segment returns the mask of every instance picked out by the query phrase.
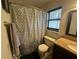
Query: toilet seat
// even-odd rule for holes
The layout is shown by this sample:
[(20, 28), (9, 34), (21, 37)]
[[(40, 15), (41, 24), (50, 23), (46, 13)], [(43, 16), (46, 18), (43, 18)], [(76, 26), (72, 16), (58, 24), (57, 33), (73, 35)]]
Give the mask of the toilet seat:
[(40, 44), (38, 48), (40, 52), (44, 52), (48, 51), (48, 47), (49, 48), (47, 45), (43, 44), (41, 44), (41, 46)]

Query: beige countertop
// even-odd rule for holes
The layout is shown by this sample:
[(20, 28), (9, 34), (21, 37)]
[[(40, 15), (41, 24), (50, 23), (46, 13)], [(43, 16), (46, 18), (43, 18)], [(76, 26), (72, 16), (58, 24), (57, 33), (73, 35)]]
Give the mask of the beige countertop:
[[(56, 40), (50, 37), (46, 36), (44, 38), (48, 39), (57, 45), (60, 46), (65, 49), (71, 52), (72, 53), (77, 54), (77, 45), (76, 47), (77, 43), (77, 42), (72, 41), (66, 38), (62, 38), (62, 37)], [(74, 49), (71, 49), (72, 48)]]

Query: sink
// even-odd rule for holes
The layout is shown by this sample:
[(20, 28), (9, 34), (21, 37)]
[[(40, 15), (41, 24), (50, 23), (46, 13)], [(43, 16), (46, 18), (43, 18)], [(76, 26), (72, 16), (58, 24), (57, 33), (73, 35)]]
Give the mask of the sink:
[(77, 52), (77, 45), (73, 45), (69, 44), (68, 46), (67, 44), (67, 47), (76, 52)]

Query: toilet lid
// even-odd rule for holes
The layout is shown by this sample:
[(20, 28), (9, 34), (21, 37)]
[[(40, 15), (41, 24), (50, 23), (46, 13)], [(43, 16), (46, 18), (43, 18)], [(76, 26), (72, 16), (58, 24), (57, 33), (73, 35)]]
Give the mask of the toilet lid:
[(42, 44), (38, 46), (40, 47), (38, 49), (40, 50), (38, 51), (45, 52), (48, 50), (48, 46), (44, 44)]

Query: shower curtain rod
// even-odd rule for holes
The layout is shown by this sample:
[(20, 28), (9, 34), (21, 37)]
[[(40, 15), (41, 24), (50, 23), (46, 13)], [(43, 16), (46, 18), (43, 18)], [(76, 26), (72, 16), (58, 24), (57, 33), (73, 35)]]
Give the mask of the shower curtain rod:
[(9, 4), (13, 4), (20, 5), (26, 7), (37, 8), (35, 9), (41, 10), (45, 12), (46, 12), (46, 11), (40, 8), (27, 4), (26, 5), (18, 3), (10, 2), (9, 3)]

